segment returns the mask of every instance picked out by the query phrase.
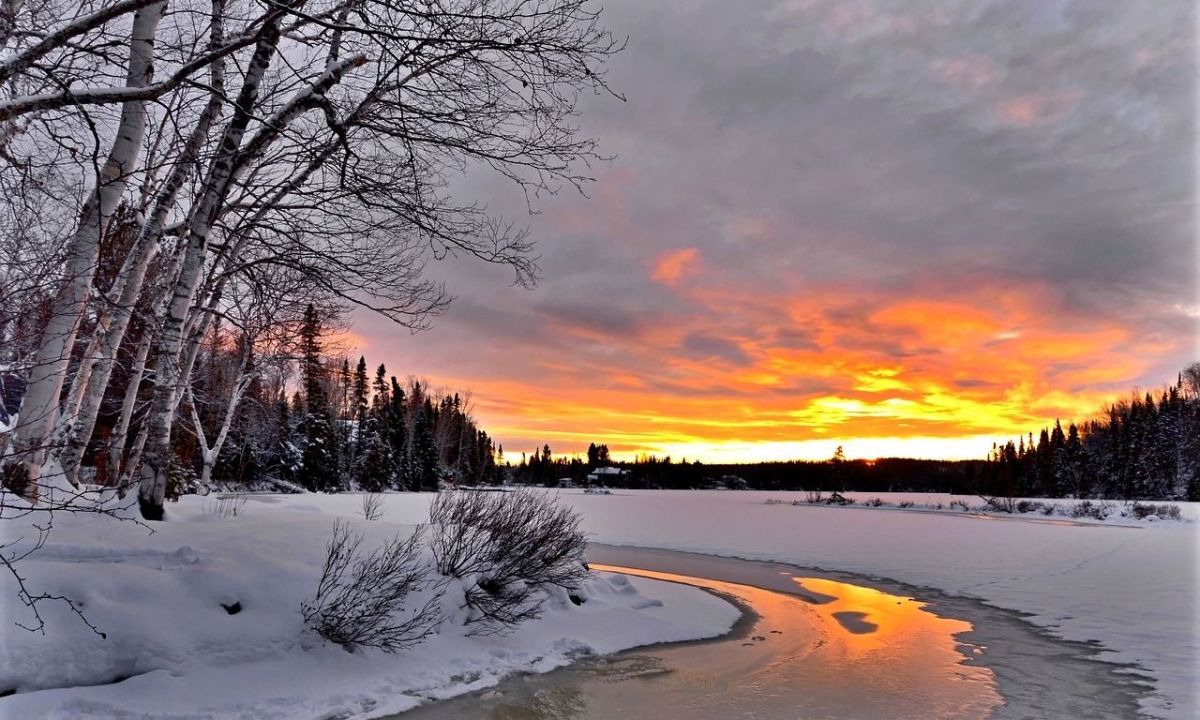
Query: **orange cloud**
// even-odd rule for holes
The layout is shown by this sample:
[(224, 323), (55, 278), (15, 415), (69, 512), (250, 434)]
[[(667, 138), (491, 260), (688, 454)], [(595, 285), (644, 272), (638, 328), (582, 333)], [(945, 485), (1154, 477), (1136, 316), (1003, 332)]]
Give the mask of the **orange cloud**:
[(1071, 112), (1078, 105), (1083, 93), (1073, 91), (1032, 93), (1007, 99), (999, 104), (998, 113), (1002, 121), (1011, 126), (1027, 128), (1056, 122)]
[[(595, 345), (578, 347), (570, 356), (541, 361), (528, 379), (469, 379), (484, 427), (505, 441), (511, 455), (549, 442), (557, 453), (580, 452), (590, 441), (607, 442), (618, 456), (652, 453), (680, 458), (761, 460), (828, 456), (839, 443), (859, 457), (893, 455), (983, 457), (993, 443), (1060, 419), (1085, 418), (1126, 389), (1149, 365), (1129, 350), (1134, 334), (1116, 321), (1075, 316), (1056, 299), (1054, 288), (1002, 286), (931, 290), (922, 298), (855, 295), (842, 286), (809, 287), (799, 295), (773, 296), (718, 287), (689, 288), (685, 296), (695, 304), (693, 314), (642, 336), (614, 333)], [(679, 250), (659, 260), (658, 280), (674, 282), (686, 277), (696, 255)], [(688, 355), (688, 340), (700, 332), (713, 347), (736, 348), (740, 362), (731, 363), (706, 353)]]
[(698, 248), (691, 247), (662, 253), (653, 262), (651, 278), (656, 281), (671, 286), (676, 286), (685, 279), (694, 275), (699, 270), (700, 254)]

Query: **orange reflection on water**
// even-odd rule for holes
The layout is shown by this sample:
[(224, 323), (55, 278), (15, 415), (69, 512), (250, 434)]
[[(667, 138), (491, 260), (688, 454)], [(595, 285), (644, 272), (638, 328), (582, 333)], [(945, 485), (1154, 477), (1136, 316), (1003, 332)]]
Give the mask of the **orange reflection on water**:
[(984, 718), (1002, 702), (991, 671), (970, 661), (981, 651), (955, 637), (973, 628), (968, 621), (939, 617), (921, 601), (846, 582), (790, 575), (762, 576), (763, 587), (676, 574), (592, 563), (591, 569), (675, 582), (705, 588), (736, 599), (758, 616), (747, 640), (725, 643), (720, 652), (707, 656), (686, 647), (676, 651), (666, 648), (657, 653), (722, 690), (721, 697), (772, 695), (776, 707), (796, 711), (791, 717), (931, 718)]
[(831, 633), (839, 634), (849, 660), (873, 654), (883, 654), (890, 661), (904, 661), (928, 665), (949, 662), (958, 663), (962, 658), (955, 635), (972, 630), (970, 622), (940, 617), (926, 609), (926, 604), (909, 598), (890, 594), (872, 588), (824, 579), (796, 577), (792, 579), (804, 590), (835, 599), (818, 605), (817, 613), (823, 620)]

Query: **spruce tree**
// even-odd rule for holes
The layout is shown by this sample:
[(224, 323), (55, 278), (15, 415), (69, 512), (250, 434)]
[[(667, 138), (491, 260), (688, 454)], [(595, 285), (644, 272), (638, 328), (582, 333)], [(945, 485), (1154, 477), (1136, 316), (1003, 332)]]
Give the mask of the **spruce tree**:
[(322, 349), (320, 340), (323, 329), (321, 319), (311, 303), (306, 309), (301, 329), (302, 373), (304, 392), (305, 413), (297, 429), (303, 443), (296, 481), (311, 491), (331, 491), (339, 489), (342, 484), (338, 474), (338, 434), (335, 429), (329, 401), (325, 391), (325, 368), (321, 355)]

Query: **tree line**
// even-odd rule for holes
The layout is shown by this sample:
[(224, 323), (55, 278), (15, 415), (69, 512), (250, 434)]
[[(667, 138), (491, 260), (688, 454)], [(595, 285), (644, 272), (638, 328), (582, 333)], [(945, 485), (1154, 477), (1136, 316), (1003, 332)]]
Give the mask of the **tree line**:
[(982, 483), (987, 493), (1012, 497), (1095, 497), (1129, 499), (1183, 499), (1200, 502), (1200, 363), (1194, 363), (1179, 374), (1176, 383), (1152, 392), (1139, 393), (1108, 406), (1098, 417), (1068, 425), (1065, 432), (1060, 421), (1040, 431), (1035, 441), (1032, 431), (1025, 437), (992, 447)]
[[(219, 385), (241, 382), (227, 369), (244, 363), (237, 343), (214, 344), (196, 372), (195, 392), (189, 395), (193, 427), (181, 427), (172, 442), (185, 484), (193, 472), (201, 485), (250, 486), (280, 480), (314, 491), (436, 490), (442, 482), (468, 486), (499, 482), (498, 446), (471, 416), (470, 400), (459, 394), (435, 390), (413, 377), (402, 383), (381, 364), (370, 370), (364, 355), (352, 367), (349, 359), (325, 352), (322, 338), (328, 329), (313, 306), (308, 307), (298, 333), (299, 386), (288, 396), (286, 373), (255, 377), (247, 383), (245, 397), (232, 414), (194, 399), (208, 394)], [(206, 438), (215, 438), (219, 444), (209, 445)]]
[(573, 485), (587, 485), (587, 475), (597, 467), (609, 465), (626, 470), (627, 474), (606, 476), (602, 484), (607, 487), (635, 489), (707, 489), (798, 490), (896, 492), (940, 492), (967, 493), (977, 486), (985, 462), (980, 460), (951, 461), (902, 458), (884, 458), (873, 460), (807, 461), (803, 460), (748, 463), (706, 463), (699, 461), (675, 460), (669, 456), (642, 455), (630, 461), (592, 462), (579, 457), (550, 455), (547, 463), (548, 444), (510, 469), (513, 483), (553, 487), (569, 477)]

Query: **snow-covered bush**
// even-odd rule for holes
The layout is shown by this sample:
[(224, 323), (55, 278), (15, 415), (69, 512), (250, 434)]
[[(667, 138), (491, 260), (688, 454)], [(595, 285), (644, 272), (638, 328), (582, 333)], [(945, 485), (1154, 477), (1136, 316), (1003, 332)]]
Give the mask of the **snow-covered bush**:
[(374, 647), (387, 652), (393, 652), (416, 644), (432, 633), (439, 619), (439, 596), (435, 596), (414, 610), (406, 611), (407, 597), (428, 587), (428, 569), (421, 557), (422, 529), (405, 539), (395, 536), (368, 554), (360, 549), (365, 537), (352, 533), (344, 522), (336, 521), (327, 548), (327, 555), (316, 595), (301, 604), (301, 612), (306, 625), (323, 638), (346, 648)]
[(1074, 518), (1080, 518), (1089, 517), (1098, 520), (1105, 520), (1115, 507), (1112, 503), (1106, 502), (1094, 502), (1090, 500), (1084, 500), (1071, 507), (1071, 516)]
[(438, 572), (445, 576), (466, 580), (464, 603), (469, 612), (466, 623), (478, 625), (474, 632), (494, 632), (525, 620), (538, 617), (549, 592), (557, 588), (569, 593), (578, 590), (586, 576), (587, 569), (584, 563), (585, 536), (579, 527), (580, 519), (576, 512), (544, 493), (523, 491), (494, 493), (466, 491), (439, 494), (430, 507), (431, 543)]
[(1159, 504), (1147, 503), (1143, 503), (1135, 501), (1128, 508), (1128, 513), (1140, 520), (1150, 517), (1156, 517), (1162, 519), (1168, 519), (1179, 520), (1181, 517), (1181, 512), (1178, 506), (1168, 503)]

